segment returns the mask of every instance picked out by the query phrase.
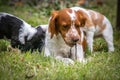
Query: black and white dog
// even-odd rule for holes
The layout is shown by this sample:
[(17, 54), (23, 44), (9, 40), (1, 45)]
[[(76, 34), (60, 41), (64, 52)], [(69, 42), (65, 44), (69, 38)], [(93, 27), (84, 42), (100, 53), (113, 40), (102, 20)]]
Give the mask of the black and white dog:
[(18, 48), (23, 51), (27, 51), (29, 50), (34, 51), (32, 50), (38, 49), (39, 51), (40, 52), (41, 52), (44, 45), (45, 39), (45, 31), (39, 26), (36, 28), (33, 27), (27, 23), (23, 20), (13, 15), (6, 13), (0, 13), (0, 39), (4, 39), (5, 36), (6, 38), (11, 40), (11, 46), (14, 48)]

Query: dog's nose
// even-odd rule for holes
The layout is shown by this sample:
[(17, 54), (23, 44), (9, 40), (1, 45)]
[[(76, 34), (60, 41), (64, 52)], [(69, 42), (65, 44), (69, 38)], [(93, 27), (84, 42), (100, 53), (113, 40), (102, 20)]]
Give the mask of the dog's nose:
[(79, 38), (75, 38), (71, 41), (75, 42), (79, 41)]

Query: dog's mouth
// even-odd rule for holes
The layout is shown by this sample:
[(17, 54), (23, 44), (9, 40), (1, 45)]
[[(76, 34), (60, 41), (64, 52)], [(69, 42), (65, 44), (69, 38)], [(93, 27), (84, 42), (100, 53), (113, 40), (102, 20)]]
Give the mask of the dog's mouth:
[(76, 45), (78, 43), (71, 40), (67, 40), (67, 42), (65, 39), (65, 43), (69, 46), (72, 47)]
[(75, 46), (76, 44), (76, 42), (68, 42), (70, 43), (66, 42), (67, 45), (71, 47)]
[(76, 45), (79, 41), (81, 39), (77, 38), (66, 38), (68, 37), (64, 38), (65, 43), (69, 46), (72, 47)]

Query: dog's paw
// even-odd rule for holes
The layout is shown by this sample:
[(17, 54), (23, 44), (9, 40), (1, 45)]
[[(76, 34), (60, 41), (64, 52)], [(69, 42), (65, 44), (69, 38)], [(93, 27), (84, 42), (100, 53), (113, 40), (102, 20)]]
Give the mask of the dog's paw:
[(68, 58), (64, 58), (60, 56), (57, 56), (56, 59), (63, 62), (64, 63), (68, 65), (69, 64), (74, 64), (74, 61), (72, 59)]
[(110, 48), (108, 52), (114, 52), (114, 48)]
[(71, 59), (67, 58), (63, 58), (62, 61), (66, 64), (74, 64), (74, 61)]
[(88, 60), (84, 58), (82, 59), (76, 60), (81, 63), (86, 64)]

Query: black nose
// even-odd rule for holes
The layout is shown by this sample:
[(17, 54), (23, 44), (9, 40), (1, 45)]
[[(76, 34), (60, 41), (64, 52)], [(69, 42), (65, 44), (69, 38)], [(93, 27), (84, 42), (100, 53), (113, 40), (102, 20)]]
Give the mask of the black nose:
[(78, 40), (80, 39), (76, 38), (72, 40), (74, 41), (72, 42), (75, 42), (80, 41)]

